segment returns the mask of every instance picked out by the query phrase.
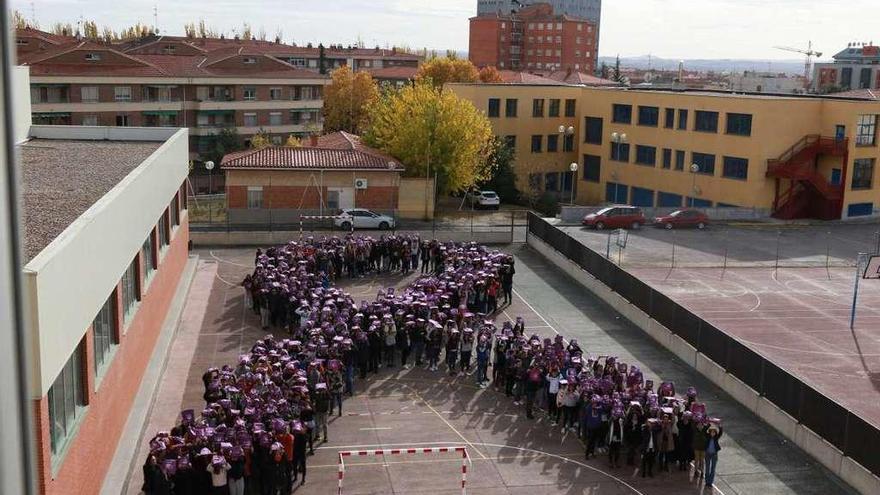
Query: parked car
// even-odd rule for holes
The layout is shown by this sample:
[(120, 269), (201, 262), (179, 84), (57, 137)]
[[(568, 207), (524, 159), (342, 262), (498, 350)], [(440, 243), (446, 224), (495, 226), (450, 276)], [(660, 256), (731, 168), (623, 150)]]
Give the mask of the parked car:
[(708, 226), (709, 222), (708, 216), (699, 210), (689, 209), (681, 209), (672, 212), (668, 215), (656, 217), (654, 221), (655, 226), (664, 228), (668, 230), (675, 228), (683, 228), (694, 227), (702, 230)]
[(469, 194), (469, 200), (475, 209), (500, 209), (500, 198), (495, 191), (475, 191)]
[(601, 209), (597, 212), (586, 215), (581, 223), (585, 226), (601, 230), (608, 228), (625, 228), (638, 229), (646, 223), (646, 219), (641, 209), (633, 206), (612, 206)]
[(358, 229), (373, 229), (386, 230), (395, 226), (395, 219), (386, 215), (381, 215), (367, 209), (355, 208), (351, 209), (344, 209), (334, 220), (334, 225), (345, 230)]

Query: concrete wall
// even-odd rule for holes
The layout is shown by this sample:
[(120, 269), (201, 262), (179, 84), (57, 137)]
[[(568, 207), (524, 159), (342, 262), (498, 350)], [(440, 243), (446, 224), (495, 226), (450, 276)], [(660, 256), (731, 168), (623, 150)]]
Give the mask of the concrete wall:
[(533, 235), (527, 235), (527, 243), (555, 266), (569, 275), (593, 294), (601, 299), (666, 349), (698, 371), (741, 404), (797, 445), (835, 474), (865, 495), (875, 495), (880, 492), (880, 479), (855, 461), (844, 456), (842, 452), (798, 422), (720, 366), (638, 308), (559, 252)]
[[(187, 175), (187, 131), (182, 129), (177, 131), (147, 159), (77, 219), (24, 267), (25, 288), (29, 296), (26, 308), (31, 317), (33, 397), (38, 398), (44, 396), (108, 297), (181, 186)], [(138, 131), (134, 129), (67, 128), (68, 133), (50, 129), (31, 129), (34, 135), (87, 139), (87, 135), (100, 134), (133, 138)], [(157, 133), (170, 131), (157, 129)]]
[(404, 219), (417, 219), (430, 220), (434, 218), (435, 195), (435, 188), (434, 179), (414, 178), (400, 178), (399, 199), (397, 209), (398, 217)]
[(30, 97), (30, 86), (29, 71), (28, 67), (16, 66), (12, 68), (10, 76), (12, 84), (12, 107), (14, 127), (13, 132), (14, 143), (21, 143), (27, 139), (31, 122)]
[[(708, 215), (711, 220), (752, 220), (765, 219), (769, 217), (771, 213), (769, 209), (755, 208), (695, 208)], [(560, 217), (563, 224), (579, 224), (586, 215), (601, 210), (604, 206), (563, 206), (561, 208)], [(657, 207), (653, 208), (643, 207), (642, 210), (644, 214), (649, 221), (658, 216), (666, 215), (674, 211), (679, 208), (665, 208)]]

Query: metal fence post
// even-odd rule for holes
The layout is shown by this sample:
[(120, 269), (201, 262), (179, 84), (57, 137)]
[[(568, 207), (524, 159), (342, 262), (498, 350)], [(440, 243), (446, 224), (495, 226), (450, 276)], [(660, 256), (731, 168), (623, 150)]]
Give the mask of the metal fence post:
[(515, 214), (515, 210), (511, 210), (510, 221), (510, 243), (512, 244), (514, 241), (514, 236)]
[(775, 265), (774, 270), (774, 278), (778, 278), (779, 256), (780, 246), (780, 242), (782, 233), (783, 232), (779, 231), (777, 232), (776, 247)]
[(831, 232), (828, 230), (826, 240), (826, 250), (825, 265), (827, 278), (829, 279), (831, 278), (830, 273), (830, 258), (831, 236)]

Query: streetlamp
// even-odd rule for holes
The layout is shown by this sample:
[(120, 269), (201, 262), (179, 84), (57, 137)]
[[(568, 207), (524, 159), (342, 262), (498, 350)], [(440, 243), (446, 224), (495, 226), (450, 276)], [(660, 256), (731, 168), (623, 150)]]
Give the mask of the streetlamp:
[(571, 174), (571, 199), (570, 203), (574, 206), (574, 200), (576, 180), (576, 173), (578, 169), (578, 163), (572, 162), (569, 167)]
[[(612, 132), (611, 137), (612, 141), (615, 145), (612, 151), (612, 161), (620, 161), (620, 148), (621, 144), (627, 142), (627, 135), (624, 133)], [(614, 203), (618, 205), (618, 191), (619, 189), (618, 184), (615, 183), (614, 188)]]
[(690, 167), (690, 172), (691, 170), (693, 180), (692, 181), (692, 185), (690, 206), (694, 208), (694, 204), (695, 198), (693, 197), (697, 194), (696, 179), (696, 175), (700, 172), (700, 168), (699, 164), (693, 163)]
[(212, 181), (212, 171), (215, 165), (213, 161), (207, 161), (204, 165), (209, 174), (209, 194), (213, 194)]

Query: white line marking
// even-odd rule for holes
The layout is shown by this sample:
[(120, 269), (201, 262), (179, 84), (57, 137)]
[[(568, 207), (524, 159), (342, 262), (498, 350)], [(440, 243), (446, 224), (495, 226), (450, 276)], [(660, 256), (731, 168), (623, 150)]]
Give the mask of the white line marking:
[(360, 428), (360, 431), (364, 431), (381, 430), (389, 430), (394, 429), (391, 427), (375, 427), (371, 428)]

